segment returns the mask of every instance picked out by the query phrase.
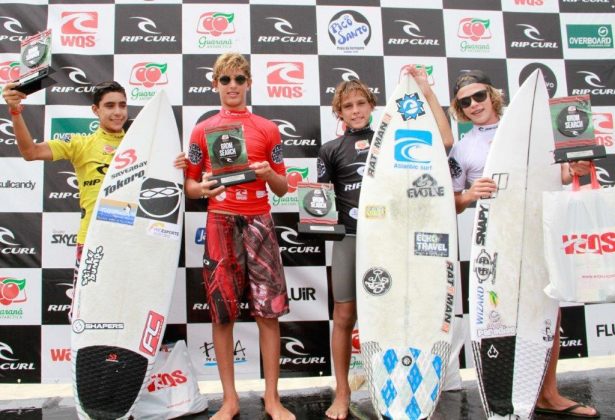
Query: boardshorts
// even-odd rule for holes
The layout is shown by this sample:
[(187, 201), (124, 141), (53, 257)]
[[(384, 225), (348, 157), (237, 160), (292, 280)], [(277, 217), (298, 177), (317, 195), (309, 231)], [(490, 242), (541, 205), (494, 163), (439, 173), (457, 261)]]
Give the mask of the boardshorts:
[(206, 295), (211, 317), (213, 323), (227, 323), (235, 321), (240, 315), (241, 298), (247, 293), (251, 316), (266, 318), (277, 318), (289, 312), (289, 302), (283, 268), (273, 222), (270, 214), (250, 216), (231, 215), (209, 212), (207, 217), (205, 251), (203, 262), (203, 275)]
[(356, 236), (346, 235), (343, 240), (334, 242), (332, 252), (332, 266), (331, 270), (333, 298), (335, 302), (348, 302), (356, 300), (356, 242)]

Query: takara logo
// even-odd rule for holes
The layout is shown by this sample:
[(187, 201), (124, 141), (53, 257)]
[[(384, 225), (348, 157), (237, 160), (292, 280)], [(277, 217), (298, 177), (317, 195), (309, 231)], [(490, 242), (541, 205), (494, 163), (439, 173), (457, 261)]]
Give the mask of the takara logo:
[(280, 236), (287, 246), (280, 246), (280, 252), (287, 252), (293, 254), (311, 254), (320, 252), (320, 246), (300, 246), (305, 244), (297, 240), (298, 233), (294, 230), (288, 227), (282, 226), (276, 226), (275, 228), (281, 230)]
[(95, 47), (96, 43), (96, 34), (98, 30), (98, 13), (95, 11), (81, 11), (77, 12), (62, 12), (61, 17), (61, 30), (60, 41), (62, 46), (81, 48), (88, 48)]
[(385, 269), (378, 267), (373, 267), (366, 271), (363, 277), (362, 281), (365, 291), (369, 294), (373, 296), (381, 296), (387, 293), (390, 289), (392, 285), (392, 279), (389, 273)]
[(10, 230), (4, 227), (0, 227), (0, 246), (3, 246), (0, 250), (0, 254), (8, 254), (19, 255), (23, 254), (30, 255), (35, 255), (35, 248), (19, 247), (21, 245), (12, 241), (15, 241), (15, 237), (14, 233)]
[(429, 174), (423, 174), (413, 182), (413, 188), (408, 188), (407, 193), (408, 198), (436, 197), (440, 197), (444, 196), (444, 187), (438, 185), (437, 181)]
[(270, 98), (299, 98), (303, 96), (304, 70), (304, 63), (300, 62), (267, 62), (267, 91)]

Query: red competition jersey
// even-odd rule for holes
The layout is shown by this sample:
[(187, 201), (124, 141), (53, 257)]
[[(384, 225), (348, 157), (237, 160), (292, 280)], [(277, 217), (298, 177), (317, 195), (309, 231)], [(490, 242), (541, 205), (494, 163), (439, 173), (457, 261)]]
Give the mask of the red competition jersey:
[[(202, 172), (211, 172), (211, 165), (208, 155), (205, 133), (205, 128), (212, 128), (238, 122), (242, 124), (249, 162), (252, 163), (268, 161), (271, 167), (277, 174), (285, 175), (286, 171), (284, 163), (280, 133), (275, 123), (252, 113), (248, 110), (242, 111), (230, 111), (223, 108), (219, 113), (207, 119), (196, 125), (192, 132), (188, 153), (188, 165), (186, 171), (186, 176), (197, 181), (201, 180)], [(265, 180), (257, 179), (256, 181), (227, 187), (224, 192), (215, 197), (209, 199), (208, 210), (220, 210), (243, 215), (258, 215), (268, 213), (270, 208)]]

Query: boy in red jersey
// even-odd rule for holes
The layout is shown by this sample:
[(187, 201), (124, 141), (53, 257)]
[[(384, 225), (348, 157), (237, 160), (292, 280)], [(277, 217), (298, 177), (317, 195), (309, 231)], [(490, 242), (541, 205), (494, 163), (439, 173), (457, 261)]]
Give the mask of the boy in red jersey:
[[(229, 420), (239, 413), (239, 401), (234, 382), (233, 347), (233, 325), (240, 312), (240, 298), (248, 286), (250, 308), (258, 326), (265, 381), (265, 411), (275, 420), (292, 420), (296, 417), (281, 404), (277, 389), (279, 375), (280, 335), (278, 318), (289, 311), (287, 289), (269, 204), (267, 186), (278, 196), (283, 196), (288, 190), (279, 131), (275, 123), (251, 113), (246, 107), (246, 94), (251, 84), (250, 65), (241, 54), (227, 53), (218, 57), (214, 66), (213, 87), (218, 90), (222, 107), (219, 113), (198, 124), (193, 130), (188, 151), (188, 167), (186, 171), (186, 195), (191, 198), (209, 198), (203, 275), (212, 321), (213, 339), (219, 373), (223, 388), (223, 405), (211, 419)], [(227, 187), (217, 185), (217, 181), (211, 180), (211, 163), (209, 159), (205, 135), (207, 129), (223, 126), (239, 122), (242, 126), (251, 168), (256, 172), (256, 181)]]

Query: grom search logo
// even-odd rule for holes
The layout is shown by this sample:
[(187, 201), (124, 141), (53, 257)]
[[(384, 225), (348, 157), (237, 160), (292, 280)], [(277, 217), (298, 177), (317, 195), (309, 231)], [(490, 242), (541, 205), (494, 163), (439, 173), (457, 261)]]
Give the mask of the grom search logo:
[(350, 10), (343, 10), (334, 15), (329, 22), (328, 27), (329, 38), (336, 47), (339, 53), (355, 54), (364, 51), (371, 38), (371, 27), (367, 19), (358, 12)]

